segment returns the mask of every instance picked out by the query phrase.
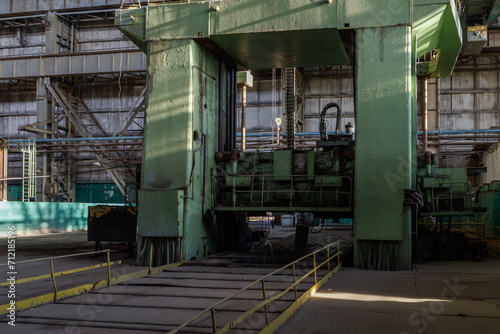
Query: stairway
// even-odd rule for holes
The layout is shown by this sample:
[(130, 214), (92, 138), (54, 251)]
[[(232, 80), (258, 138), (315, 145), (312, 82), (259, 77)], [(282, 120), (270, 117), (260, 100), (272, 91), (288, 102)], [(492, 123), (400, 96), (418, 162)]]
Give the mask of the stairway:
[[(47, 84), (48, 88), (58, 104), (75, 127), (79, 135), (86, 138), (96, 137), (95, 133), (97, 132), (97, 136), (107, 136), (104, 130), (89, 109), (81, 99), (65, 92), (63, 90), (57, 83), (52, 84)], [(95, 154), (99, 163), (108, 173), (111, 177), (121, 193), (125, 195), (125, 189), (126, 183), (123, 177), (117, 170), (113, 168), (112, 163), (113, 158), (108, 152), (98, 152), (99, 148), (94, 141), (90, 140), (88, 143), (91, 148), (96, 150)]]

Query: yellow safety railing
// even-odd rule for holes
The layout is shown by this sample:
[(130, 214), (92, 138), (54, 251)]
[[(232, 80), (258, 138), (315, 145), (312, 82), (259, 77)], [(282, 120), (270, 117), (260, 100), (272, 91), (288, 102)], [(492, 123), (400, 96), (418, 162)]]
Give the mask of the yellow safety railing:
[[(487, 219), (487, 214), (474, 217), (464, 217), (463, 219), (451, 221), (451, 231), (456, 231), (464, 233), (469, 238), (472, 240), (486, 242), (488, 249), (495, 252), (500, 256), (500, 227), (494, 226), (488, 226)], [(430, 229), (440, 230), (439, 229), (440, 222), (425, 221), (418, 224), (423, 225)], [(448, 226), (448, 221), (443, 225)]]
[[(35, 262), (44, 261), (48, 260), (50, 265), (50, 274), (40, 275), (16, 280), (16, 284), (19, 284), (31, 282), (48, 278), (52, 279), (54, 290), (54, 300), (57, 300), (58, 288), (57, 289), (56, 277), (85, 271), (105, 267), (107, 267), (107, 278), (108, 286), (110, 286), (111, 280), (111, 265), (121, 264), (121, 261), (110, 261), (110, 249), (98, 251), (73, 254), (60, 256), (43, 258), (16, 262), (16, 266), (22, 264)], [(54, 259), (59, 259), (64, 258), (81, 256), (86, 255), (95, 255), (101, 253), (107, 253), (107, 262), (103, 263), (79, 268), (56, 272), (54, 270)], [(0, 286), (7, 286), (11, 284), (10, 282), (2, 282)], [(4, 264), (0, 266), (7, 266), (9, 264)]]
[[(485, 214), (481, 217), (465, 217), (460, 220), (453, 220), (451, 223), (451, 231), (459, 231), (464, 233), (468, 236), (478, 238), (488, 238), (489, 236), (487, 225), (487, 219)], [(429, 229), (439, 230), (441, 222), (437, 221), (425, 221), (418, 224), (425, 226)], [(449, 225), (449, 222), (443, 222), (443, 229), (447, 229)]]
[[(149, 262), (149, 268), (114, 277), (111, 276), (111, 265), (120, 264), (122, 261), (110, 261), (110, 249), (105, 250), (52, 257), (43, 258), (17, 262), (16, 265), (33, 262), (49, 260), (51, 273), (49, 274), (16, 280), (14, 284), (24, 283), (48, 278), (52, 278), (54, 293), (47, 294), (30, 298), (24, 300), (16, 301), (16, 310), (20, 311), (29, 308), (72, 297), (84, 293), (139, 278), (158, 273), (164, 270), (175, 268), (181, 266), (184, 262), (180, 262), (154, 267), (152, 265), (153, 244), (151, 250)], [(55, 278), (61, 276), (92, 269), (100, 268), (107, 267), (107, 278), (97, 282), (89, 283), (64, 290), (59, 290), (57, 286)], [(97, 254), (100, 253), (107, 253), (107, 262), (86, 267), (57, 272), (54, 271), (54, 259), (65, 258), (86, 255)], [(0, 305), (0, 316), (7, 313), (9, 304)], [(10, 282), (6, 283), (1, 283), (0, 287), (10, 284)], [(9, 264), (2, 264), (1, 267)]]
[[(329, 278), (340, 269), (341, 265), (340, 258), (341, 253), (339, 240), (337, 241), (300, 258), (286, 265), (257, 280), (211, 306), (207, 308), (180, 326), (168, 332), (168, 334), (173, 334), (178, 333), (200, 317), (210, 312), (211, 316), (212, 327), (213, 333), (224, 333), (231, 329), (236, 327), (241, 322), (260, 309), (264, 309), (266, 324), (266, 328), (279, 319), (272, 320), (274, 322), (269, 322), (268, 305), (273, 302), (282, 297), (294, 288), (295, 302), (298, 302), (301, 297), (298, 296), (297, 285), (301, 283), (310, 276), (314, 274), (314, 286), (310, 289), (314, 290), (311, 295)], [(260, 283), (263, 297), (262, 301), (250, 310), (247, 311), (239, 317), (217, 330), (216, 313), (216, 308), (228, 300)], [(280, 293), (271, 298), (267, 298), (265, 281), (270, 277), (290, 268), (292, 269), (293, 283)], [(313, 268), (306, 273), (301, 278), (297, 279), (296, 274), (296, 264), (312, 257), (313, 264)], [(318, 283), (317, 271), (327, 264), (328, 272), (322, 280)], [(327, 259), (317, 265), (317, 254), (326, 250), (327, 255)], [(332, 259), (337, 259), (337, 265), (331, 270), (331, 263)], [(332, 248), (338, 251), (334, 254), (329, 254)]]

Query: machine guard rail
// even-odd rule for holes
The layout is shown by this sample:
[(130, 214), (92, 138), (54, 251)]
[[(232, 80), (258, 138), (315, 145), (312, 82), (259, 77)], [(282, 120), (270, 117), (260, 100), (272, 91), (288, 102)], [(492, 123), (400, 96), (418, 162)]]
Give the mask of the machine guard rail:
[[(458, 231), (477, 238), (494, 238), (491, 231), (492, 229), (487, 227), (487, 215), (483, 215), (479, 217), (465, 217), (465, 220), (460, 219), (454, 220), (448, 221), (443, 223), (443, 231), (446, 224), (446, 228), (452, 231)], [(433, 222), (429, 221), (418, 223), (418, 225), (424, 226), (429, 229), (434, 230), (440, 230), (441, 223), (437, 221)]]
[[(293, 207), (294, 194), (319, 194), (319, 207), (323, 207), (322, 201), (323, 199), (323, 194), (341, 196), (348, 199), (348, 208), (352, 208), (352, 189), (353, 181), (350, 176), (342, 175), (332, 175), (339, 177), (343, 180), (347, 180), (349, 191), (333, 190), (323, 190), (323, 188), (342, 188), (339, 186), (323, 185), (323, 178), (332, 177), (328, 175), (287, 175), (251, 174), (247, 175), (239, 174), (231, 174), (224, 170), (218, 169), (233, 179), (232, 180), (232, 197), (233, 207), (236, 207), (238, 193), (250, 193), (252, 203), (259, 203), (260, 207), (265, 207), (264, 205), (270, 198), (270, 194), (285, 193), (290, 193), (290, 200), (289, 207)], [(321, 182), (319, 186), (320, 190), (306, 190), (294, 189), (294, 181), (304, 181), (304, 179), (314, 182), (315, 178), (320, 178)], [(290, 189), (270, 189), (269, 187), (272, 181), (268, 181), (268, 188), (265, 187), (265, 180), (277, 179), (282, 182), (284, 178), (289, 178), (290, 185)], [(251, 189), (237, 190), (236, 181), (238, 177), (243, 177), (252, 178), (251, 185)], [(255, 190), (255, 179), (261, 179), (260, 186), (261, 189)], [(254, 193), (260, 194), (260, 200), (256, 202), (253, 198)], [(268, 199), (264, 199), (266, 193)], [(218, 177), (215, 173), (214, 178)]]
[[(180, 326), (168, 332), (168, 334), (174, 334), (179, 333), (183, 329), (206, 313), (210, 312), (211, 316), (212, 326), (213, 333), (224, 333), (236, 326), (259, 309), (264, 308), (266, 323), (266, 328), (275, 321), (279, 319), (279, 315), (273, 322), (269, 321), (267, 305), (282, 297), (293, 289), (295, 294), (295, 303), (300, 299), (297, 293), (297, 285), (302, 282), (311, 275), (314, 274), (314, 290), (318, 283), (317, 274), (317, 270), (327, 264), (328, 272), (323, 279), (324, 280), (328, 275), (332, 275), (339, 270), (341, 266), (340, 257), (341, 252), (340, 247), (340, 241), (337, 241), (300, 258), (264, 276), (211, 306), (207, 308)], [(263, 296), (263, 301), (258, 304), (234, 320), (218, 330), (216, 320), (215, 308), (259, 283), (260, 283)], [(280, 293), (270, 298), (266, 298), (265, 280), (270, 277), (291, 267), (292, 269), (294, 283)], [(296, 279), (296, 264), (311, 257), (313, 260), (313, 268), (300, 278)], [(319, 264), (316, 263), (316, 254), (325, 250), (327, 253), (327, 259)], [(332, 270), (330, 262), (336, 257), (337, 259), (337, 264)], [(330, 256), (330, 249), (336, 247), (338, 252)]]
[[(435, 182), (431, 187), (433, 202), (432, 204), (434, 212), (441, 210), (448, 211), (453, 211), (453, 199), (464, 199), (463, 208), (464, 210), (468, 209), (472, 209), (472, 186), (470, 182)], [(445, 185), (449, 185), (449, 194), (441, 195), (435, 195), (435, 188), (442, 187)], [(439, 208), (439, 201), (448, 199), (450, 200), (449, 206), (450, 210), (447, 210)], [(460, 185), (460, 184), (464, 185), (464, 192), (456, 192), (454, 197), (453, 190), (453, 186), (456, 185)]]

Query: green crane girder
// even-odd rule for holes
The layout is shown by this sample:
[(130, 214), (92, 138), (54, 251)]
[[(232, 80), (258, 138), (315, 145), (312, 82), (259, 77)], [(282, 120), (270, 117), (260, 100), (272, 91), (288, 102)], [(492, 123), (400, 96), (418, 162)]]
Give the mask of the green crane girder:
[[(360, 265), (362, 259), (358, 258), (366, 241), (374, 241), (387, 244), (387, 251), (397, 243), (400, 269), (411, 269), (411, 207), (404, 204), (404, 189), (416, 188), (416, 58), (431, 52), (439, 52), (439, 60), (427, 67), (431, 77), (443, 77), (451, 74), (462, 44), (462, 34), (455, 0), (331, 0), (225, 0), (175, 3), (116, 12), (115, 24), (148, 55), (147, 105), (148, 113), (145, 134), (141, 207), (139, 211), (139, 236), (150, 237), (183, 238), (182, 254), (185, 259), (200, 256), (207, 245), (205, 241), (209, 236), (204, 205), (195, 197), (205, 193), (205, 203), (210, 203), (211, 178), (200, 167), (200, 136), (193, 135), (198, 128), (202, 137), (212, 141), (205, 146), (214, 148), (213, 140), (218, 134), (214, 125), (217, 121), (218, 94), (225, 94), (214, 87), (221, 69), (215, 54), (218, 47), (247, 69), (343, 65), (356, 61), (356, 95), (355, 220), (355, 264)], [(210, 169), (214, 163), (210, 158), (204, 168)]]

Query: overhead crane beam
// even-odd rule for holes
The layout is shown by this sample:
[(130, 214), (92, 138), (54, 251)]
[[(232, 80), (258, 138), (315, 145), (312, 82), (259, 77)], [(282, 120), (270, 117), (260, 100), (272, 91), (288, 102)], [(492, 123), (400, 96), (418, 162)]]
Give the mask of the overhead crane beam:
[(116, 12), (115, 24), (148, 55), (147, 103), (148, 113), (148, 127), (145, 132), (145, 144), (140, 201), (145, 204), (139, 210), (139, 227), (140, 247), (147, 249), (147, 244), (181, 240), (185, 258), (199, 257), (206, 250), (213, 251), (219, 241), (213, 237), (214, 225), (210, 208), (212, 181), (210, 170), (213, 166), (214, 148), (213, 138), (220, 135), (217, 126), (222, 115), (231, 115), (233, 101), (225, 102), (232, 84), (221, 61), (233, 61), (249, 69), (343, 65), (352, 64), (356, 70), (356, 95), (355, 220), (355, 264), (360, 265), (361, 249), (369, 244), (380, 246), (380, 258), (394, 250), (401, 269), (411, 269), (411, 207), (405, 203), (405, 190), (416, 188), (416, 61), (419, 54), (440, 49), (439, 62), (433, 64), (431, 76), (440, 77), (450, 75), (462, 44), (461, 29), (455, 0), (397, 1), (353, 0), (349, 1), (299, 0), (291, 2), (286, 0), (233, 0), (228, 1), (204, 1), (157, 6)]

